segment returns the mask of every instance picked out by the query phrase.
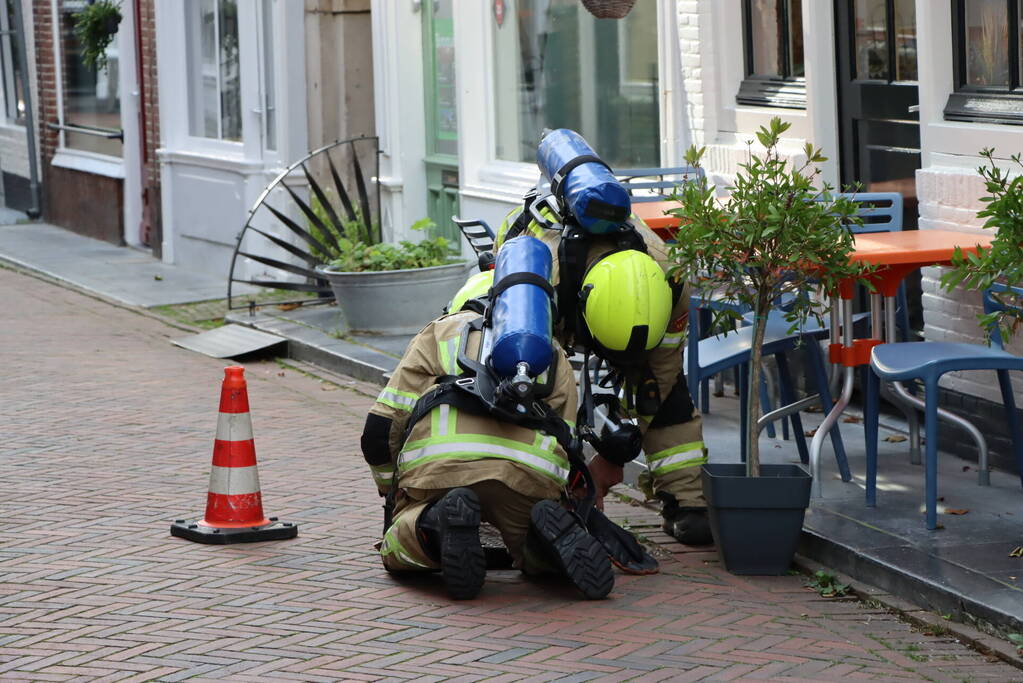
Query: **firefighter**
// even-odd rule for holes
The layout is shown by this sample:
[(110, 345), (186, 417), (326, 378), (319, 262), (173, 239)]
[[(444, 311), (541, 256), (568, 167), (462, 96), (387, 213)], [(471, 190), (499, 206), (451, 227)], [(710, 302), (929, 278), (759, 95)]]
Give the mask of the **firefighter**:
[[(700, 416), (692, 402), (683, 371), (682, 347), (688, 315), (688, 296), (685, 285), (672, 282), (667, 275), (670, 263), (664, 244), (647, 226), (634, 217), (629, 219), (621, 232), (608, 235), (583, 235), (581, 231), (567, 232), (547, 207), (540, 211), (543, 223), (519, 206), (508, 215), (497, 232), (496, 249), (517, 234), (531, 234), (546, 243), (554, 256), (553, 277), (561, 320), (555, 334), (565, 348), (587, 348), (609, 365), (613, 377), (621, 381), (626, 412), (636, 418), (643, 435), (642, 447), (647, 459), (652, 491), (662, 502), (663, 530), (686, 545), (706, 545), (713, 542), (700, 477), (700, 466), (707, 461)], [(590, 461), (590, 469), (602, 495), (610, 486), (623, 480), (621, 465), (599, 456)], [(668, 282), (663, 288), (648, 286), (657, 280)]]
[(380, 547), (384, 567), (391, 572), (440, 571), (448, 593), (454, 599), (471, 599), (481, 591), (487, 567), (479, 536), (481, 520), (496, 526), (515, 565), (528, 574), (561, 573), (588, 599), (605, 598), (613, 586), (613, 573), (606, 551), (558, 501), (570, 472), (566, 444), (571, 435), (567, 421), (574, 420), (577, 401), (574, 376), (561, 348), (555, 343), (554, 363), (547, 371), (543, 390), (536, 393), (548, 418), (523, 424), (496, 418), (456, 386), (453, 379), (463, 374), (460, 353), (479, 362), (481, 332), (478, 300), (465, 300), (465, 291), (457, 296), (450, 309), (459, 311), (431, 322), (414, 338), (368, 416), (360, 444), (381, 496), (392, 496), (394, 507)]

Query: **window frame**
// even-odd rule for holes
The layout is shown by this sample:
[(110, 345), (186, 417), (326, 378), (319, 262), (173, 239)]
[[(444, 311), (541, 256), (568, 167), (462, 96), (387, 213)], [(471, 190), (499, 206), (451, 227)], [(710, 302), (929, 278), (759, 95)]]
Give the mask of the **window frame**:
[(1020, 56), (1020, 31), (1011, 30), (1013, 26), (1019, 26), (1022, 13), (1019, 0), (1005, 0), (1009, 27), (1007, 47), (1009, 66), (1009, 83), (1007, 87), (993, 86), (976, 86), (967, 84), (967, 60), (966, 7), (965, 0), (950, 0), (952, 27), (953, 88), (944, 107), (944, 119), (948, 121), (1018, 125), (1023, 125), (1023, 60)]
[(15, 36), (13, 30), (14, 17), (8, 14), (7, 9), (6, 1), (0, 9), (0, 78), (2, 82), (0, 89), (0, 99), (3, 111), (0, 117), (5, 125), (25, 128), (26, 118), (24, 114), (18, 114), (17, 107), (18, 78), (14, 65), (19, 58), (19, 52), (15, 43)]
[[(121, 97), (120, 102), (121, 128), (120, 126), (121, 154), (118, 156), (67, 146), (66, 94), (64, 90), (64, 70), (63, 29), (61, 19), (61, 11), (58, 0), (50, 0), (50, 8), (53, 64), (55, 80), (57, 147), (50, 161), (51, 165), (109, 177), (123, 179), (125, 175), (125, 158), (126, 148), (124, 141), (126, 107), (129, 103), (127, 97)], [(118, 84), (121, 94), (125, 93), (130, 70), (119, 69)], [(127, 31), (119, 30), (114, 38), (120, 55), (125, 54), (123, 42), (129, 42), (125, 37)], [(37, 125), (44, 126), (47, 122), (39, 121)]]
[[(807, 106), (806, 78), (788, 75), (776, 76), (758, 75), (754, 73), (752, 0), (742, 0), (741, 5), (744, 77), (735, 98), (737, 103), (742, 105), (805, 110)], [(785, 19), (781, 26), (782, 42), (784, 46), (785, 56), (783, 71), (789, 71), (791, 59), (790, 48), (791, 39), (789, 18), (791, 14), (790, 0), (776, 0), (786, 4)]]

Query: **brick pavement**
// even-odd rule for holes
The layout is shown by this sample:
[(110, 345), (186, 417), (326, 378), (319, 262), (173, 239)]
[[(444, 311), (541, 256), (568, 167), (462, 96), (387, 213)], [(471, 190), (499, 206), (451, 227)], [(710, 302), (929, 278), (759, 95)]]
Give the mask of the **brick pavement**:
[(223, 362), (186, 352), (167, 343), (180, 333), (156, 321), (3, 269), (0, 283), (6, 315), (0, 330), (0, 497), (0, 679), (69, 680), (77, 679), (408, 680), (836, 680), (840, 679), (1021, 680), (1021, 672), (943, 637), (918, 633), (893, 616), (851, 600), (825, 600), (804, 588), (799, 577), (739, 578), (722, 571), (711, 552), (689, 552), (653, 530), (649, 513), (620, 504), (611, 511), (662, 544), (662, 573), (652, 577), (620, 577), (610, 600), (591, 604), (566, 597), (556, 582), (529, 582), (514, 572), (494, 573), (476, 602), (450, 603), (435, 580), (399, 581), (384, 572), (372, 548), (380, 527), (379, 501), (358, 452), (358, 434), (371, 399), (355, 383), (343, 389), (267, 362), (248, 364), (249, 390), (267, 512), (302, 524), (295, 541), (237, 546), (201, 546), (168, 536), (170, 520), (202, 512)]

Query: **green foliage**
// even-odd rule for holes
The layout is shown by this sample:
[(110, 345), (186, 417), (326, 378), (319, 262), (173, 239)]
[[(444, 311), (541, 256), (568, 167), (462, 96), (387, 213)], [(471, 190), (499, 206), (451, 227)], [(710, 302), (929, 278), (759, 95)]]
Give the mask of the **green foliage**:
[[(673, 212), (682, 222), (677, 242), (672, 246), (673, 278), (691, 283), (695, 293), (705, 300), (718, 297), (747, 306), (755, 313), (753, 351), (750, 364), (750, 386), (759, 386), (761, 349), (764, 336), (764, 322), (776, 298), (787, 293), (796, 294), (792, 310), (785, 315), (795, 330), (810, 318), (821, 319), (828, 304), (815, 302), (807, 294), (817, 289), (826, 294), (837, 292), (840, 281), (861, 279), (867, 268), (849, 260), (855, 244), (851, 233), (843, 226), (859, 222), (856, 203), (832, 194), (833, 188), (825, 183), (815, 187), (821, 171), (816, 167), (828, 159), (808, 142), (804, 149), (805, 160), (799, 163), (785, 161), (777, 150), (782, 134), (791, 126), (776, 117), (755, 135), (765, 151), (751, 155), (741, 167), (727, 199), (719, 202), (705, 178), (679, 186), (674, 197), (681, 207)], [(755, 427), (759, 414), (759, 400), (750, 401), (750, 429), (744, 437), (749, 445), (748, 474), (756, 477), (760, 471)], [(689, 165), (700, 168), (704, 149), (690, 148), (684, 157)], [(728, 329), (728, 321), (719, 319), (715, 322)], [(722, 316), (739, 318), (732, 310)]]
[(97, 71), (104, 69), (107, 63), (106, 50), (116, 34), (121, 20), (120, 3), (113, 0), (97, 0), (91, 4), (86, 5), (82, 11), (73, 15), (74, 22), (73, 32), (82, 45), (82, 60), (85, 65)]
[[(988, 195), (981, 199), (987, 206), (976, 214), (986, 220), (983, 227), (997, 229), (990, 248), (980, 248), (976, 254), (965, 254), (957, 248), (953, 261), (953, 269), (946, 271), (941, 278), (942, 287), (950, 291), (961, 283), (974, 290), (983, 290), (997, 283), (1013, 286), (1023, 285), (1023, 175), (1018, 174), (1012, 177), (1009, 171), (1000, 169), (995, 165), (993, 149), (987, 148), (980, 153), (988, 162), (977, 170), (984, 180)], [(978, 319), (983, 330), (997, 329), (1005, 343), (1014, 335), (1023, 321), (1022, 300), (1010, 292), (994, 296), (1001, 304), (1011, 307), (1004, 311), (979, 315)], [(1023, 158), (1018, 154), (1011, 157), (1013, 163), (1023, 171)]]
[[(342, 252), (335, 246), (335, 242), (345, 239), (355, 243), (371, 244), (376, 242), (374, 235), (379, 234), (378, 225), (374, 222), (371, 229), (366, 223), (359, 208), (355, 208), (355, 219), (339, 218), (342, 224), (336, 225), (328, 210), (314, 194), (309, 206), (319, 221), (332, 235), (333, 239), (324, 234), (315, 221), (307, 221), (307, 228), (311, 235), (327, 248), (326, 253), (313, 247), (310, 252), (324, 263), (328, 263), (343, 256)], [(327, 196), (329, 201), (333, 193), (328, 190)]]
[[(328, 251), (312, 248), (313, 255), (338, 271), (353, 272), (400, 270), (443, 265), (457, 261), (453, 254), (453, 245), (444, 237), (426, 238), (418, 242), (402, 241), (398, 244), (377, 243), (373, 236), (380, 233), (377, 224), (370, 226), (364, 221), (360, 210), (355, 208), (355, 219), (341, 219), (341, 224), (337, 225), (327, 208), (314, 196), (309, 206), (320, 223), (330, 232), (330, 236), (326, 236), (315, 220), (307, 220), (307, 229)], [(427, 217), (418, 221), (411, 226), (412, 230), (428, 233), (436, 227), (435, 223)]]
[(805, 585), (814, 590), (823, 597), (841, 597), (847, 595), (849, 590), (849, 585), (840, 583), (835, 574), (822, 570), (818, 570), (806, 580)]
[[(391, 244), (373, 244), (363, 241), (343, 237), (338, 240), (341, 248), (339, 256), (330, 261), (329, 265), (339, 271), (350, 272), (400, 270), (444, 265), (458, 261), (453, 256), (451, 243), (443, 237), (427, 238), (418, 242), (402, 241), (397, 245)], [(436, 226), (430, 218), (424, 218), (413, 224), (411, 228), (418, 231), (429, 231)]]

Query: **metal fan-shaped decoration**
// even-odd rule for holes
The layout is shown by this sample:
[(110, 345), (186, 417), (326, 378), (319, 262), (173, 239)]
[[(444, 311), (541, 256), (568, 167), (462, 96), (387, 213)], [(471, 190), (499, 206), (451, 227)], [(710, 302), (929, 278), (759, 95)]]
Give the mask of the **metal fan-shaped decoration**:
[(324, 303), (334, 299), (329, 284), (314, 269), (340, 255), (343, 238), (373, 242), (380, 242), (379, 146), (377, 137), (360, 137), (335, 142), (315, 150), (282, 171), (259, 195), (238, 238), (231, 263), (228, 287), (228, 307), (232, 310), (252, 305), (247, 301), (240, 303), (236, 285), (256, 286), (305, 296), (291, 300), (274, 300), (278, 305)]

